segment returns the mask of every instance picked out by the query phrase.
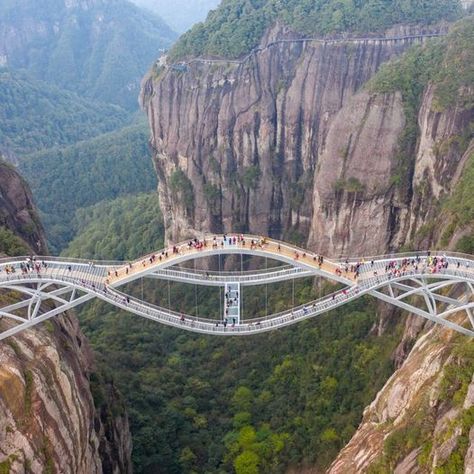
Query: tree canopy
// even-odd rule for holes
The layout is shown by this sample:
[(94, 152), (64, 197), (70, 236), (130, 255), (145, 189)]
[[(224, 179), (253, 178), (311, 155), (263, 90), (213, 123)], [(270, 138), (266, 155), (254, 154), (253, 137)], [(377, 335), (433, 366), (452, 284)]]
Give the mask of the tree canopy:
[(430, 24), (443, 20), (454, 20), (460, 16), (462, 9), (460, 0), (425, 0), (421, 2), (417, 0), (223, 0), (218, 8), (210, 12), (205, 22), (199, 23), (181, 37), (171, 50), (170, 56), (173, 61), (190, 56), (205, 55), (236, 58), (248, 52), (257, 45), (265, 30), (276, 21), (281, 21), (295, 31), (305, 35), (316, 35), (321, 36), (336, 33), (349, 32), (358, 33), (377, 32), (399, 23), (413, 23)]

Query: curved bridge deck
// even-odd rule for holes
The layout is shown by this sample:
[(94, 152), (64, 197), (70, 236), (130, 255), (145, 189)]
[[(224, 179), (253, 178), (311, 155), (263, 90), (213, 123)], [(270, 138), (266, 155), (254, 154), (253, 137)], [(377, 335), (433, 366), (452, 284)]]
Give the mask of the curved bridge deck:
[[(199, 241), (184, 242), (130, 262), (89, 262), (84, 260), (49, 257), (38, 257), (25, 267), (27, 258), (1, 259), (0, 264), (0, 288), (23, 295), (23, 299), (0, 308), (0, 318), (8, 322), (1, 325), (0, 340), (10, 336), (94, 298), (99, 298), (127, 311), (164, 324), (199, 333), (218, 335), (249, 335), (276, 329), (325, 313), (364, 295), (368, 294), (437, 323), (467, 335), (474, 336), (473, 300), (474, 292), (474, 260), (472, 256), (440, 252), (424, 252), (360, 259), (330, 260), (292, 245), (267, 238), (233, 235), (226, 238), (207, 237)], [(147, 303), (118, 290), (122, 285), (146, 277), (206, 285), (251, 285), (271, 283), (306, 276), (320, 276), (344, 285), (343, 289), (332, 294), (289, 310), (263, 318), (243, 319), (223, 316), (218, 320), (198, 318)], [(283, 266), (248, 272), (211, 272), (188, 269), (175, 266), (194, 259), (226, 254), (243, 254), (269, 258), (283, 262)], [(463, 296), (458, 299), (447, 296), (445, 289), (454, 285), (463, 285)], [(467, 313), (469, 328), (448, 318), (461, 312)], [(51, 303), (44, 309), (45, 301)]]

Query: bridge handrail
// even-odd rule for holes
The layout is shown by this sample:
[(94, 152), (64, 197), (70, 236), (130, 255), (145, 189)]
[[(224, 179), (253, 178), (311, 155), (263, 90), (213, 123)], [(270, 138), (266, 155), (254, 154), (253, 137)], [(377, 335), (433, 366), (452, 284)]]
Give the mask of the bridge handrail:
[(407, 252), (397, 253), (395, 252), (387, 254), (373, 256), (357, 257), (341, 256), (337, 258), (332, 258), (328, 260), (334, 263), (344, 263), (347, 259), (349, 263), (355, 263), (363, 261), (370, 264), (371, 260), (377, 261), (400, 260), (406, 258), (414, 258), (418, 257), (423, 258), (428, 258), (428, 252), (430, 252), (431, 257), (436, 257), (434, 256), (452, 258), (467, 261), (474, 262), (474, 256), (469, 254), (457, 252), (432, 249), (434, 250), (424, 250)]
[[(122, 266), (127, 263), (126, 261), (110, 260), (106, 260), (88, 259), (67, 257), (57, 256), (50, 256), (34, 255), (36, 261), (41, 263), (42, 261), (49, 262), (58, 262), (67, 265), (70, 263), (83, 265), (88, 266), (91, 262), (94, 266), (101, 267), (117, 267)], [(25, 262), (25, 261), (32, 256), (26, 256), (6, 257), (0, 257), (0, 265)]]
[(279, 266), (275, 266), (262, 269), (248, 270), (222, 271), (214, 270), (210, 270), (194, 269), (185, 267), (177, 266), (168, 267), (159, 271), (175, 271), (188, 273), (203, 274), (207, 274), (217, 276), (236, 276), (240, 275), (243, 276), (247, 275), (263, 273), (280, 272), (286, 270), (294, 270), (305, 271), (304, 269), (299, 267), (297, 268), (291, 265), (281, 265)]
[(203, 281), (212, 281), (219, 280), (231, 282), (235, 280), (246, 281), (263, 280), (267, 278), (274, 278), (277, 276), (299, 274), (307, 274), (307, 276), (314, 276), (313, 271), (298, 267), (290, 267), (283, 270), (278, 270), (258, 272), (249, 272), (226, 274), (216, 272), (208, 276), (204, 273), (197, 273), (190, 271), (174, 270), (166, 268), (157, 270), (147, 276), (172, 276), (180, 278), (199, 279)]
[[(71, 277), (63, 271), (61, 275), (48, 275), (46, 279), (54, 278), (58, 281), (62, 281), (71, 283), (110, 302), (114, 302), (119, 306), (132, 309), (132, 305), (138, 306), (137, 314), (148, 315), (159, 321), (165, 321), (177, 327), (181, 326), (207, 333), (235, 334), (242, 333), (256, 332), (285, 326), (294, 322), (304, 320), (321, 313), (335, 308), (354, 298), (377, 289), (390, 280), (396, 281), (412, 276), (422, 276), (435, 277), (439, 275), (445, 275), (464, 278), (471, 281), (473, 277), (473, 271), (456, 270), (450, 268), (437, 271), (425, 271), (430, 268), (423, 268), (423, 271), (411, 270), (395, 276), (389, 273), (367, 279), (359, 285), (351, 286), (345, 294), (338, 290), (339, 295), (333, 300), (330, 295), (285, 311), (267, 316), (265, 320), (253, 322), (249, 320), (240, 325), (231, 326), (226, 329), (219, 320), (195, 317), (156, 306), (129, 296), (115, 289), (107, 288), (102, 284), (95, 285), (94, 283), (81, 281), (79, 286), (79, 277)], [(32, 280), (32, 274), (26, 275), (15, 274), (6, 276), (9, 281), (24, 280)], [(181, 321), (181, 316), (186, 317), (185, 321)], [(41, 280), (41, 275), (39, 277), (33, 280)], [(130, 304), (125, 303), (128, 297)]]
[(373, 41), (385, 42), (413, 40), (420, 39), (442, 37), (448, 34), (444, 32), (438, 32), (436, 33), (416, 34), (410, 35), (392, 36), (341, 38), (322, 38), (318, 37), (296, 38), (290, 38), (275, 40), (264, 45), (253, 48), (249, 53), (240, 59), (212, 58), (203, 58), (205, 57), (194, 58), (188, 61), (183, 61), (179, 63), (174, 63), (169, 66), (172, 68), (179, 66), (184, 66), (196, 63), (223, 64), (232, 64), (243, 65), (255, 54), (266, 50), (278, 44), (295, 43), (309, 43), (313, 42), (321, 44), (355, 44)]
[(183, 316), (189, 320), (196, 322), (214, 323), (222, 321), (217, 319), (204, 318), (196, 316), (193, 316), (187, 313), (177, 311), (147, 302), (145, 302), (139, 299), (126, 294), (115, 288), (111, 289), (109, 288), (106, 292), (110, 295), (115, 295), (123, 300), (130, 299), (130, 302), (134, 302), (136, 304), (165, 313), (176, 318), (180, 320), (181, 316)]

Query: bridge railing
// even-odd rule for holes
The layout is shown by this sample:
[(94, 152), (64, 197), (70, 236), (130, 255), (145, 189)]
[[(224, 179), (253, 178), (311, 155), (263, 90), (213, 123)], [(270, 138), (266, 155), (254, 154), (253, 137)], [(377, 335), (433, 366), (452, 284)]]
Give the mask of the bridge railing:
[(415, 257), (426, 258), (429, 256), (434, 257), (450, 257), (455, 259), (466, 260), (474, 262), (474, 256), (469, 254), (463, 253), (433, 249), (431, 250), (425, 250), (397, 253), (395, 252), (386, 254), (371, 256), (360, 257), (346, 256), (340, 256), (336, 258), (328, 258), (328, 260), (342, 264), (346, 262), (346, 259), (350, 264), (364, 261), (365, 263), (369, 263), (372, 261), (378, 261), (401, 260), (407, 258), (417, 258)]
[[(40, 263), (44, 261), (48, 263), (52, 262), (56, 262), (64, 265), (68, 265), (70, 263), (81, 265), (88, 266), (92, 263), (93, 265), (101, 267), (118, 267), (122, 266), (127, 263), (126, 261), (108, 260), (87, 259), (79, 258), (66, 257), (56, 256), (49, 256), (34, 255), (36, 262)], [(23, 263), (32, 256), (18, 256), (16, 257), (4, 257), (0, 258), (0, 265), (3, 265), (17, 263)]]
[(182, 316), (187, 320), (197, 322), (201, 322), (209, 324), (214, 324), (222, 320), (214, 319), (200, 317), (191, 315), (187, 313), (175, 311), (170, 308), (161, 307), (152, 303), (146, 302), (139, 299), (126, 294), (114, 288), (113, 290), (108, 290), (107, 292), (108, 296), (115, 297), (119, 299), (123, 302), (127, 301), (127, 306), (131, 304), (135, 304), (141, 307), (147, 308), (163, 314), (173, 318), (172, 321), (181, 321)]
[(188, 280), (192, 283), (193, 280), (206, 281), (219, 281), (232, 282), (236, 280), (243, 282), (246, 281), (264, 281), (278, 278), (280, 279), (286, 276), (298, 275), (311, 277), (315, 275), (309, 270), (298, 267), (291, 267), (280, 270), (272, 270), (256, 272), (237, 272), (226, 274), (215, 272), (213, 274), (199, 273), (181, 270), (165, 269), (158, 270), (157, 271), (147, 276), (164, 277), (162, 278), (171, 277)]
[[(82, 280), (80, 275), (72, 276), (63, 269), (56, 274), (47, 276), (47, 278), (54, 278), (59, 282), (64, 282), (74, 284), (83, 290), (95, 294), (99, 297), (126, 309), (133, 310), (138, 314), (149, 316), (158, 321), (166, 322), (171, 325), (205, 333), (236, 334), (245, 334), (277, 328), (312, 317), (340, 306), (351, 300), (380, 287), (391, 280), (398, 280), (415, 276), (422, 276), (433, 277), (444, 276), (461, 278), (471, 282), (474, 278), (474, 272), (470, 270), (444, 269), (434, 273), (412, 270), (403, 273), (395, 277), (389, 274), (380, 275), (366, 280), (361, 285), (353, 286), (344, 291), (339, 290), (333, 298), (332, 294), (319, 299), (282, 312), (270, 315), (262, 319), (246, 320), (243, 324), (225, 328), (220, 320), (195, 317), (138, 300), (114, 289), (109, 289), (104, 285)], [(12, 280), (31, 280), (32, 275), (13, 274), (9, 276)], [(83, 273), (88, 272), (81, 266)], [(41, 281), (41, 277), (38, 276), (37, 280)]]
[[(213, 270), (209, 270), (195, 269), (186, 267), (176, 266), (169, 267), (159, 271), (173, 271), (186, 273), (190, 274), (193, 273), (197, 275), (205, 275), (209, 274), (211, 276), (231, 276), (240, 275), (244, 276), (264, 273), (279, 272), (287, 270), (295, 270), (295, 267), (291, 265), (280, 265), (278, 266), (274, 266), (262, 269), (248, 270), (223, 271)], [(300, 271), (305, 271), (301, 267), (296, 269)]]
[(259, 46), (253, 49), (246, 55), (240, 59), (212, 58), (194, 58), (190, 60), (172, 64), (168, 67), (175, 68), (179, 71), (179, 66), (183, 67), (188, 65), (197, 63), (210, 64), (230, 64), (243, 65), (248, 61), (256, 54), (264, 51), (272, 47), (280, 44), (297, 43), (316, 43), (325, 45), (328, 44), (357, 44), (369, 42), (385, 42), (404, 41), (435, 38), (446, 36), (445, 32), (406, 35), (388, 37), (376, 36), (346, 38), (342, 37), (322, 38), (318, 37), (296, 38), (289, 38), (276, 40), (268, 43), (264, 46)]

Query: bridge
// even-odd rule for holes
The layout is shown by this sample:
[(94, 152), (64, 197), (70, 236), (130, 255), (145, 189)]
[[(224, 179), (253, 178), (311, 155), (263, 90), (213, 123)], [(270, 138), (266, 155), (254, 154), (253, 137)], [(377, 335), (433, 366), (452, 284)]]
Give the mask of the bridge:
[[(361, 258), (330, 259), (287, 243), (259, 236), (230, 234), (226, 236), (206, 236), (170, 246), (131, 262), (95, 261), (47, 256), (4, 258), (0, 260), (0, 289), (2, 293), (0, 308), (0, 340), (16, 334), (95, 298), (102, 300), (131, 313), (163, 324), (198, 333), (227, 336), (256, 334), (285, 327), (330, 311), (366, 295), (371, 296), (468, 336), (474, 336), (474, 256), (449, 252), (429, 251)], [(223, 288), (222, 313), (218, 319), (196, 317), (152, 304), (126, 293), (122, 288), (127, 284), (143, 278), (150, 278)], [(242, 314), (242, 287), (285, 281), (303, 277), (321, 277), (336, 283), (337, 291), (282, 312), (259, 318), (246, 318)], [(197, 259), (225, 255), (263, 257), (281, 264), (260, 270), (220, 271), (195, 270), (182, 265)]]

